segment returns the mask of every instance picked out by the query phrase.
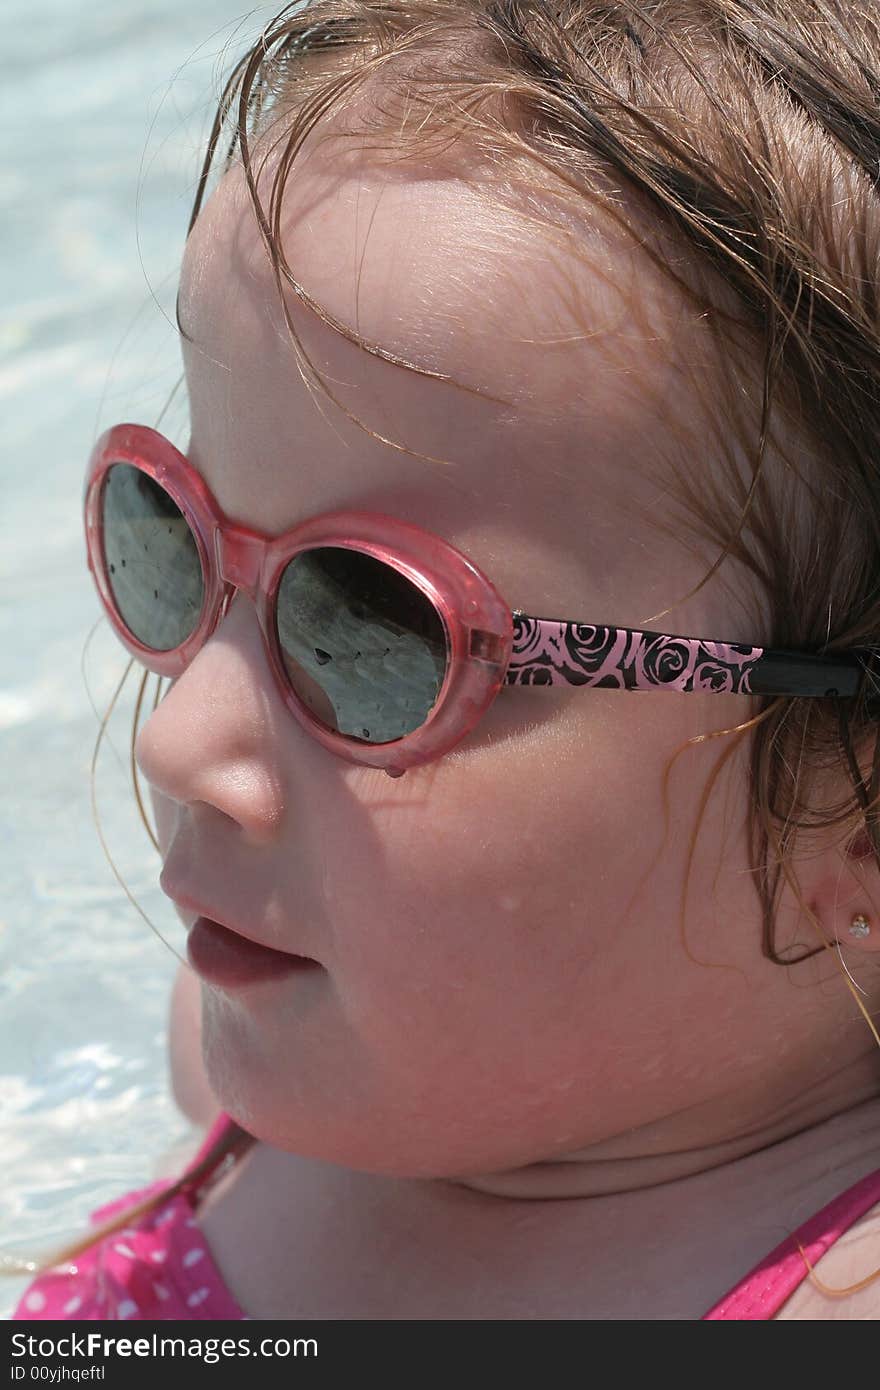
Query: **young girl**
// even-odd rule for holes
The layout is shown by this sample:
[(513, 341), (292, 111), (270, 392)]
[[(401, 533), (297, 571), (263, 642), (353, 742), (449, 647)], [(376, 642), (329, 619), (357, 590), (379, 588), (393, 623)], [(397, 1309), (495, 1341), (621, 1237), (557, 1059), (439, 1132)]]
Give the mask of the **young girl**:
[[(869, 1318), (880, 1314), (880, 871), (877, 653), (880, 649), (879, 24), (860, 0), (667, 0), (546, 4), (323, 0), (284, 8), (233, 74), (213, 130), (184, 259), (178, 305), (192, 422), (185, 456), (149, 427), (120, 424), (98, 441), (88, 468), (85, 509), (90, 564), (107, 613), (128, 652), (171, 685), (136, 734), (136, 760), (152, 791), (163, 885), (188, 927), (188, 971), (173, 1012), (177, 1095), (209, 1126), (200, 1155), (176, 1183), (164, 1179), (95, 1213), (100, 1226), (32, 1284), (15, 1316), (90, 1318), (556, 1319)], [(238, 123), (223, 178), (205, 199), (215, 147), (234, 104)]]

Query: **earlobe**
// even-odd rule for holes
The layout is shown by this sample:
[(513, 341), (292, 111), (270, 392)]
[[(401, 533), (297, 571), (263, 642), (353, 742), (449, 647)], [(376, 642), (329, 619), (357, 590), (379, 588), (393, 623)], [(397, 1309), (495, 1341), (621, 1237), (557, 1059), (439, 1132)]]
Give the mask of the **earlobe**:
[(863, 828), (849, 842), (837, 849), (830, 859), (821, 864), (816, 860), (818, 877), (810, 903), (828, 941), (835, 942), (839, 948), (850, 953), (880, 955), (880, 872), (868, 832)]
[[(869, 910), (856, 910), (847, 924), (841, 923), (841, 929), (838, 933), (839, 945), (852, 947), (864, 952), (876, 953), (880, 948), (880, 915)], [(874, 859), (874, 850), (867, 828), (863, 827), (847, 848), (846, 857), (850, 864), (858, 866), (863, 876), (870, 873), (871, 863)], [(867, 885), (863, 885), (863, 890), (870, 894)]]

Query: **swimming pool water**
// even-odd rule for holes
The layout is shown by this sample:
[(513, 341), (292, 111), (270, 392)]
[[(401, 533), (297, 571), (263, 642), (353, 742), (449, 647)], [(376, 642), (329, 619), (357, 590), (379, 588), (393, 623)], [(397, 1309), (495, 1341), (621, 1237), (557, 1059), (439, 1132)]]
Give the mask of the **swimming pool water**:
[[(85, 565), (80, 513), (83, 473), (91, 443), (107, 425), (126, 418), (155, 424), (181, 369), (173, 309), (176, 275), (206, 135), (223, 75), (281, 4), (248, 8), (236, 0), (91, 0), (43, 0), (36, 23), (32, 4), (6, 0), (0, 63), (0, 119), (5, 134), (0, 179), (0, 687), (0, 1252), (35, 1255), (82, 1231), (89, 1209), (153, 1178), (170, 1149), (180, 1154), (194, 1134), (171, 1100), (166, 1071), (166, 1016), (176, 960), (129, 901), (107, 862), (91, 817), (90, 766), (99, 723), (91, 703), (105, 710), (127, 662), (102, 619), (81, 665), (81, 657), (99, 612)], [(127, 770), (134, 682), (111, 720), (96, 779), (100, 819), (111, 855), (142, 910), (179, 951), (184, 930), (157, 885), (158, 859), (137, 816)], [(0, 1316), (8, 1316), (27, 1278), (0, 1278)], [(179, 443), (185, 427), (185, 402), (180, 400), (161, 426)]]

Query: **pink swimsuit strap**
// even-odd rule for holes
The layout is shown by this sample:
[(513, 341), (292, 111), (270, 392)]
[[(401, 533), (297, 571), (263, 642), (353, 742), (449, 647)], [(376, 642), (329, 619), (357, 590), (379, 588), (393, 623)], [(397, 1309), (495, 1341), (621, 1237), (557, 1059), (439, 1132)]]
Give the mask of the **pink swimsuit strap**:
[(880, 1201), (880, 1170), (877, 1170), (833, 1200), (782, 1242), (753, 1270), (704, 1315), (704, 1320), (766, 1320), (771, 1319), (808, 1275), (808, 1270), (797, 1244), (803, 1247), (812, 1267), (846, 1231)]
[[(224, 1133), (234, 1126), (234, 1122), (225, 1112), (221, 1112), (207, 1131), (201, 1145), (185, 1170), (186, 1173), (194, 1170)], [(200, 1180), (199, 1186), (206, 1184), (217, 1168), (227, 1156), (223, 1155), (219, 1158), (205, 1172)]]

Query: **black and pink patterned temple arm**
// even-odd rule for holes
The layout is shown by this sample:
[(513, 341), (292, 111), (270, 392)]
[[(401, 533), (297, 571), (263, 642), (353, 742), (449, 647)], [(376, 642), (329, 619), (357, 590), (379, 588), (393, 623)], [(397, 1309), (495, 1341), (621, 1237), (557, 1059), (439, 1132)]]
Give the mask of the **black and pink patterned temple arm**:
[(665, 689), (681, 692), (728, 693), (809, 696), (856, 696), (865, 667), (854, 654), (818, 656), (617, 627), (605, 627), (537, 618), (513, 611), (514, 647), (504, 683), (514, 685), (571, 685), (646, 691)]

